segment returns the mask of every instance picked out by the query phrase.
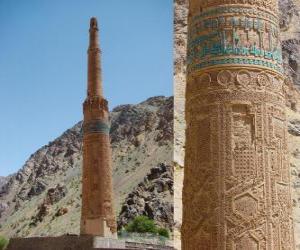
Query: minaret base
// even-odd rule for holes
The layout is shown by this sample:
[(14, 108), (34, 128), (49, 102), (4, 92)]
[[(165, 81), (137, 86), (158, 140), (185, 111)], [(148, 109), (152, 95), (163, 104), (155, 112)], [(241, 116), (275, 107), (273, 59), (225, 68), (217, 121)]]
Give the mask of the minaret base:
[(18, 249), (27, 250), (66, 250), (64, 249), (73, 250), (83, 250), (116, 249), (128, 249), (125, 240), (120, 240), (95, 236), (79, 235), (81, 236), (73, 235), (65, 235), (57, 237), (43, 237), (21, 238), (15, 238), (11, 239), (7, 249), (10, 250), (20, 250)]
[(136, 242), (106, 238), (95, 236), (88, 236), (66, 235), (55, 237), (43, 237), (21, 238), (12, 238), (6, 250), (54, 250), (52, 249), (59, 250), (91, 250), (112, 249), (117, 250), (126, 249), (143, 250), (147, 249), (156, 250), (174, 250), (174, 248), (170, 246), (164, 246), (153, 244)]
[(117, 239), (117, 233), (113, 233), (108, 226), (106, 220), (100, 217), (98, 218), (87, 219), (81, 222), (81, 235), (99, 236), (101, 237), (113, 239)]

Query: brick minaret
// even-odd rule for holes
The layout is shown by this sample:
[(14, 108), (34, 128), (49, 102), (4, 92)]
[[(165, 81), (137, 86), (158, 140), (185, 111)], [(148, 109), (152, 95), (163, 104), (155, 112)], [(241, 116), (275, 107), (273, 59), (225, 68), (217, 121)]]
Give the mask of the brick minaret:
[(186, 106), (186, 147), (183, 200), (182, 249), (187, 250), (264, 250), (290, 250), (295, 249), (293, 237), (289, 165), (288, 156), (285, 105), (283, 90), (283, 73), (277, 0), (189, 0)]
[(100, 58), (101, 53), (98, 41), (98, 28), (96, 18), (91, 18), (90, 23), (90, 41), (88, 51), (88, 80), (87, 97), (83, 105), (84, 120), (83, 127), (83, 167), (82, 190), (82, 201), (81, 232), (82, 235), (91, 235), (107, 237), (115, 236), (117, 231), (113, 203), (112, 169), (111, 152), (109, 133), (109, 121), (108, 102), (103, 98)]

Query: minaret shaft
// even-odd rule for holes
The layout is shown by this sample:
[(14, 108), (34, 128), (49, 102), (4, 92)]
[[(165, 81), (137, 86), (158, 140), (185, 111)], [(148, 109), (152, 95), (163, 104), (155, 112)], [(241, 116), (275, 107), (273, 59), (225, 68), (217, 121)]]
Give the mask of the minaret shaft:
[(90, 22), (90, 29), (89, 31), (90, 35), (88, 53), (88, 93), (87, 93), (89, 97), (102, 96), (103, 96), (102, 84), (101, 69), (101, 51), (99, 47), (98, 35), (98, 31), (97, 20), (92, 18)]
[(270, 250), (295, 249), (293, 237), (292, 211), (285, 108), (285, 101), (283, 91), (283, 73), (277, 4), (277, 0), (189, 0), (186, 104), (186, 146), (183, 199), (182, 250), (198, 249), (203, 250)]
[(112, 168), (111, 150), (109, 132), (109, 118), (108, 103), (103, 97), (101, 77), (100, 56), (100, 51), (98, 43), (98, 29), (96, 19), (92, 17), (90, 27), (90, 45), (88, 51), (88, 92), (87, 97), (83, 105), (84, 120), (83, 125), (83, 167), (82, 190), (81, 234), (108, 237), (116, 236), (116, 223), (114, 211), (113, 200)]

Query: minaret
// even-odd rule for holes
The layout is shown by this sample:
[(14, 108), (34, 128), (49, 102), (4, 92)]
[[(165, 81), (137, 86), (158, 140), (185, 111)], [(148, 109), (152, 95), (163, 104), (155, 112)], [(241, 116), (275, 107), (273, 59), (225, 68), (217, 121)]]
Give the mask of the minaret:
[(283, 73), (277, 0), (189, 0), (187, 68), (186, 108), (186, 146), (183, 199), (182, 250), (188, 250), (255, 250), (261, 249), (274, 250), (295, 250), (293, 235), (292, 211), (286, 125), (285, 102), (283, 91)]
[(106, 237), (115, 237), (117, 230), (113, 202), (112, 168), (111, 150), (109, 132), (109, 118), (108, 103), (103, 96), (100, 59), (101, 52), (99, 47), (98, 38), (98, 27), (96, 18), (92, 17), (90, 21), (90, 38), (88, 52), (88, 80), (87, 97), (83, 105), (84, 120), (83, 125), (83, 167), (82, 192), (81, 235), (90, 235)]

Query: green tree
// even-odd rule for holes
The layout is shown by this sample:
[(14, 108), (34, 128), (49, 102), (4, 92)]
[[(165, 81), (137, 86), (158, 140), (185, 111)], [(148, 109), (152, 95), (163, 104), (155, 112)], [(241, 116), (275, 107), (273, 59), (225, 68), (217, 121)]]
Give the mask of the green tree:
[(0, 250), (2, 250), (6, 249), (7, 246), (9, 241), (8, 242), (8, 238), (7, 240), (4, 236), (0, 236)]

